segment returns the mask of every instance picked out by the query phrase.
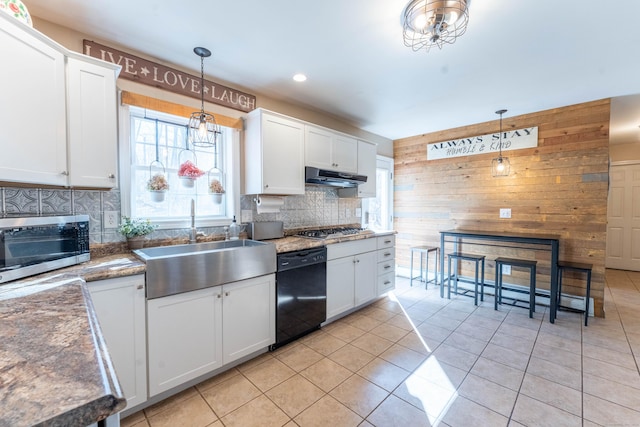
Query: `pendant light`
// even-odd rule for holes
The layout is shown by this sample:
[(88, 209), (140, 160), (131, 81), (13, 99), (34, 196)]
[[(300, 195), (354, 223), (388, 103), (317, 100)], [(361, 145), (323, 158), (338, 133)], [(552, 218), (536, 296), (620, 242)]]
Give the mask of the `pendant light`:
[(204, 94), (205, 90), (204, 83), (204, 69), (203, 62), (205, 57), (211, 56), (211, 51), (203, 47), (195, 47), (194, 51), (196, 55), (200, 56), (201, 62), (201, 111), (192, 113), (189, 122), (189, 141), (195, 146), (208, 147), (212, 147), (216, 145), (218, 136), (221, 132), (219, 126), (216, 122), (214, 116), (204, 111)]
[(508, 176), (510, 173), (510, 162), (508, 157), (503, 157), (501, 152), (502, 144), (502, 118), (503, 114), (508, 110), (502, 109), (495, 112), (500, 115), (500, 123), (499, 146), (499, 157), (492, 159), (492, 176), (497, 177)]

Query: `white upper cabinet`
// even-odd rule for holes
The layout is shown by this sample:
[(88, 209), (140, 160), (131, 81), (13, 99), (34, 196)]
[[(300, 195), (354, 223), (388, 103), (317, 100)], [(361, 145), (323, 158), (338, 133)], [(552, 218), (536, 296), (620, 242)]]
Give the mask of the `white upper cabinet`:
[(68, 58), (67, 66), (69, 141), (69, 186), (101, 187), (112, 188), (116, 183), (117, 159), (116, 74), (113, 69), (74, 58)]
[(358, 142), (355, 138), (326, 129), (311, 125), (305, 125), (305, 166), (309, 166), (336, 171), (358, 173)]
[(62, 185), (67, 184), (65, 88), (65, 59), (63, 53), (53, 47), (38, 33), (7, 14), (0, 13), (0, 44), (6, 60), (0, 70), (0, 91), (4, 100), (0, 104), (0, 115), (3, 119), (0, 129), (0, 150), (4, 153), (0, 158), (0, 181)]
[(115, 177), (117, 160), (116, 77), (121, 67), (70, 51), (33, 29), (6, 14), (0, 14), (0, 41), (5, 58), (11, 58), (10, 66), (0, 67), (0, 91), (8, 102), (0, 103), (0, 113), (5, 119), (0, 130), (0, 149), (9, 155), (0, 158), (0, 181), (44, 185), (113, 188), (116, 183)]
[(367, 182), (358, 186), (358, 197), (364, 198), (367, 197), (376, 197), (376, 166), (377, 146), (374, 144), (359, 140), (358, 143), (358, 174), (367, 176)]
[(256, 109), (247, 115), (246, 120), (245, 147), (245, 194), (262, 194), (291, 195), (304, 194), (304, 124), (296, 120), (261, 109)]

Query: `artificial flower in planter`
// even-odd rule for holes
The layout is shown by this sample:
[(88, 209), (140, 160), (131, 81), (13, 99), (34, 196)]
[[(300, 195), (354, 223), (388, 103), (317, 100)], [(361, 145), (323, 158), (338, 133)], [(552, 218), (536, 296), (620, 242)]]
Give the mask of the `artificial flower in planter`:
[(124, 216), (118, 230), (127, 240), (130, 249), (139, 249), (143, 247), (144, 243), (144, 236), (154, 231), (157, 227), (157, 225), (151, 223), (149, 219), (144, 220), (142, 219), (134, 219)]
[(194, 185), (195, 180), (205, 174), (205, 172), (198, 168), (194, 163), (188, 160), (180, 165), (178, 172), (178, 176), (185, 187), (192, 188)]
[(147, 183), (147, 188), (151, 194), (151, 199), (156, 202), (162, 202), (164, 199), (166, 190), (169, 190), (169, 185), (164, 174), (159, 173), (152, 176)]
[(210, 182), (209, 187), (209, 191), (212, 197), (213, 202), (218, 204), (222, 202), (222, 197), (225, 192), (225, 191), (220, 181), (216, 179), (215, 179)]

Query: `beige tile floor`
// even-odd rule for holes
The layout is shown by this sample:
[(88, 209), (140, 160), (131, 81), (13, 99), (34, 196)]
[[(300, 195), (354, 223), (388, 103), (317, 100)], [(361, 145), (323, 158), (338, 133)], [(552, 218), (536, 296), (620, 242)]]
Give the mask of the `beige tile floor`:
[(550, 324), (542, 306), (534, 319), (529, 319), (527, 309), (503, 307), (496, 313), (490, 297), (476, 309), (471, 299), (460, 296), (440, 300), (438, 288), (409, 287), (408, 280), (398, 277), (396, 291), (391, 295), (294, 343), (259, 357), (122, 420), (122, 426), (187, 426), (191, 427), (212, 426), (403, 426), (640, 426), (640, 273), (608, 270), (606, 274), (605, 307), (607, 319), (591, 319), (586, 329), (579, 313), (560, 312), (556, 324)]

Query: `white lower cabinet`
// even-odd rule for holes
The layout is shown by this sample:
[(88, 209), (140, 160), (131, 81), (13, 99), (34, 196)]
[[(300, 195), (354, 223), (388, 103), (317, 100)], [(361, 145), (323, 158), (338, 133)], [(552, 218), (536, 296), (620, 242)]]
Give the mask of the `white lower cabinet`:
[(377, 247), (375, 238), (356, 241), (327, 245), (327, 320), (345, 312), (350, 309), (375, 299), (378, 295), (377, 282)]
[(222, 286), (218, 286), (150, 300), (147, 301), (149, 370), (149, 396), (154, 396), (222, 366)]
[(127, 400), (127, 407), (132, 407), (147, 401), (147, 382), (145, 330), (146, 326), (145, 305), (145, 282), (144, 275), (131, 276), (97, 281), (87, 283), (95, 311), (112, 361), (120, 384)]
[(377, 254), (377, 293), (379, 296), (394, 289), (395, 289), (395, 235), (390, 235), (388, 236), (381, 236), (377, 238), (377, 245), (378, 249)]
[(275, 275), (271, 274), (228, 284), (150, 300), (147, 303), (149, 367), (149, 395), (153, 396), (210, 372), (228, 363), (275, 343)]
[(275, 297), (275, 275), (272, 274), (238, 282), (223, 285), (223, 364), (229, 363), (275, 343), (275, 310), (276, 306)]

